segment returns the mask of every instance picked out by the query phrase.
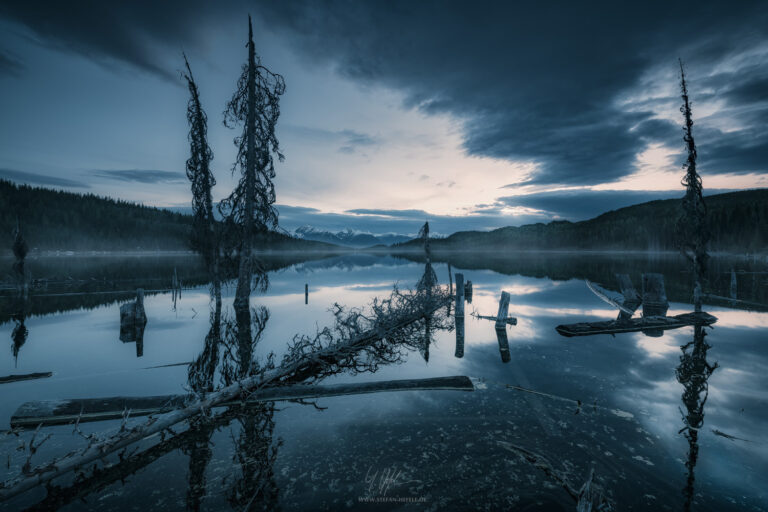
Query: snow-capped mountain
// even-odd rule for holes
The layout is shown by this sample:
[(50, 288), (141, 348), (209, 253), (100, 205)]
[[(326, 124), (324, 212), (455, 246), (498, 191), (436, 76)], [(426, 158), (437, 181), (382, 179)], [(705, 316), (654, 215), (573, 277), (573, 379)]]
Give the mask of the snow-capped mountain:
[(375, 235), (370, 233), (355, 231), (348, 228), (346, 230), (335, 232), (320, 230), (308, 225), (297, 228), (294, 232), (294, 236), (308, 240), (320, 241), (340, 245), (354, 247), (367, 247), (380, 244), (389, 245), (394, 243), (405, 242), (413, 237), (392, 233)]

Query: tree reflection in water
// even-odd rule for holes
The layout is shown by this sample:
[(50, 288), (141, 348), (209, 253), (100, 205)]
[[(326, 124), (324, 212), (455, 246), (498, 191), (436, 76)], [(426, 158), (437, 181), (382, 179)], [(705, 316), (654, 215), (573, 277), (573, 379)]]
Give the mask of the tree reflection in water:
[(684, 425), (680, 432), (684, 434), (688, 442), (688, 453), (685, 465), (688, 471), (686, 484), (683, 490), (685, 498), (684, 511), (689, 511), (693, 502), (695, 477), (694, 471), (698, 457), (698, 435), (704, 421), (704, 406), (708, 397), (708, 379), (718, 366), (717, 362), (711, 365), (707, 362), (706, 358), (710, 345), (705, 341), (706, 333), (703, 325), (695, 325), (694, 330), (694, 340), (681, 347), (680, 365), (676, 369), (677, 380), (683, 385), (684, 389), (682, 400), (685, 407), (685, 412), (681, 411)]

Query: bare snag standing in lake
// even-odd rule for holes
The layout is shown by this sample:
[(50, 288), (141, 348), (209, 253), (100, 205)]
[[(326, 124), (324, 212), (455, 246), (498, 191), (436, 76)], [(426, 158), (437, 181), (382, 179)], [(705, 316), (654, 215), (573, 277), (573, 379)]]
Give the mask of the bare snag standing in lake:
[(211, 278), (214, 295), (218, 309), (220, 309), (221, 293), (219, 270), (219, 245), (217, 223), (213, 211), (212, 189), (216, 182), (209, 164), (213, 159), (213, 153), (207, 141), (207, 116), (201, 105), (198, 87), (192, 74), (188, 60), (184, 54), (186, 72), (182, 73), (187, 82), (190, 98), (187, 107), (187, 118), (190, 128), (188, 138), (190, 145), (190, 157), (186, 163), (186, 174), (191, 183), (193, 217), (192, 248), (202, 255)]
[(685, 164), (686, 174), (682, 180), (686, 190), (682, 203), (682, 213), (677, 223), (677, 230), (678, 242), (683, 253), (693, 263), (694, 287), (694, 306), (697, 313), (701, 311), (702, 291), (708, 257), (707, 250), (707, 244), (709, 240), (709, 232), (707, 224), (707, 210), (702, 194), (702, 180), (696, 169), (697, 151), (692, 131), (693, 121), (686, 80), (682, 61), (680, 61), (681, 82), (680, 82), (683, 104), (680, 109), (684, 117), (684, 139), (687, 150), (687, 159)]

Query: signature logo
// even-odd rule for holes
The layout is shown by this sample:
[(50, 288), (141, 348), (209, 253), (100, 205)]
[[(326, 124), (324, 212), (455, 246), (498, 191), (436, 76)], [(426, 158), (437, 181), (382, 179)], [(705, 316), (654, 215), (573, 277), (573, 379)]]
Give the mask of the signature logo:
[(380, 469), (370, 466), (365, 476), (365, 482), (368, 496), (386, 496), (391, 489), (407, 482), (404, 479), (402, 470), (393, 465), (393, 466)]

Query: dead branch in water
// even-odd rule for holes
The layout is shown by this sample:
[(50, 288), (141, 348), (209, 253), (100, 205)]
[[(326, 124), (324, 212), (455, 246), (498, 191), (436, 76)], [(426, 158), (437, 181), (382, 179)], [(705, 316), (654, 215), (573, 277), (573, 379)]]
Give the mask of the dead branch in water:
[[(356, 373), (376, 371), (380, 365), (400, 360), (402, 347), (413, 347), (423, 332), (423, 321), (436, 317), (439, 310), (447, 306), (452, 298), (443, 290), (436, 288), (427, 293), (402, 293), (395, 289), (389, 298), (382, 300), (374, 300), (369, 311), (357, 309), (346, 310), (336, 304), (334, 326), (320, 331), (314, 336), (296, 336), (280, 366), (274, 368), (264, 367), (259, 373), (244, 378), (214, 392), (197, 397), (184, 407), (149, 419), (146, 423), (125, 429), (106, 439), (91, 439), (85, 448), (49, 462), (0, 485), (0, 502), (66, 473), (83, 467), (135, 442), (155, 434), (163, 433), (180, 422), (206, 412), (222, 403), (239, 399), (246, 400), (255, 390), (272, 386), (281, 386), (302, 381), (315, 382), (325, 377), (345, 371)], [(432, 322), (442, 322), (443, 318), (435, 318)]]

